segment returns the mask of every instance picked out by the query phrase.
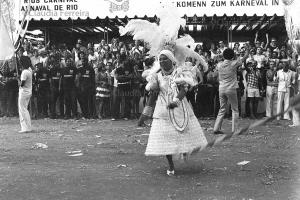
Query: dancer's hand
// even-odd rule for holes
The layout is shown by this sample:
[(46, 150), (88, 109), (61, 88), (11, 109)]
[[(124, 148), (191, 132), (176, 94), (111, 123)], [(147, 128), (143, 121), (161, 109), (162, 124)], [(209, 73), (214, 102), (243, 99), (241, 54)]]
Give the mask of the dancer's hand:
[(143, 126), (147, 126), (145, 122), (145, 121), (149, 119), (149, 117), (143, 114), (141, 114), (139, 119), (138, 122), (138, 126), (143, 127)]

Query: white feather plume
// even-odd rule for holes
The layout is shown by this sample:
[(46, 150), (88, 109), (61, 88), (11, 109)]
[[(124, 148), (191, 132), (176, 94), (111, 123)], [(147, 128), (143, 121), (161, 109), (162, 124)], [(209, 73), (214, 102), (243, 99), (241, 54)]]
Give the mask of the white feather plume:
[(177, 8), (174, 6), (169, 5), (171, 4), (164, 4), (161, 10), (159, 11), (158, 16), (160, 20), (159, 23), (162, 28), (162, 32), (163, 31), (165, 36), (170, 40), (174, 40), (178, 38), (178, 32), (180, 28), (180, 26), (184, 27), (186, 24), (186, 20), (182, 18), (181, 17), (179, 13)]
[[(195, 42), (193, 38), (189, 35), (185, 35), (182, 37), (178, 38), (178, 32), (181, 26), (186, 26), (186, 21), (180, 15), (176, 7), (169, 4), (165, 4), (162, 9), (159, 13), (158, 16), (160, 20), (158, 25), (145, 20), (136, 19), (129, 21), (125, 27), (120, 27), (120, 35), (130, 34), (133, 35), (134, 40), (142, 40), (148, 44), (150, 48), (149, 56), (158, 56), (161, 51), (165, 48), (166, 43), (175, 45), (172, 48), (175, 58), (177, 62), (177, 66), (182, 67), (185, 62), (187, 57), (190, 57), (196, 59), (198, 64), (201, 63), (203, 66), (205, 71), (209, 68), (205, 60), (205, 59), (195, 52), (194, 53)], [(151, 69), (148, 76), (151, 77), (151, 74), (156, 73), (160, 68), (158, 61)]]
[(293, 48), (294, 50), (298, 52), (299, 55), (300, 51), (300, 19), (299, 15), (300, 7), (300, 1), (298, 0), (282, 0), (284, 4), (285, 16), (285, 21), (287, 33), (290, 40), (289, 42)]
[(188, 46), (192, 47), (193, 44), (194, 46), (195, 42), (194, 40), (190, 35), (186, 34), (185, 35), (181, 37), (176, 40), (176, 45), (184, 46)]

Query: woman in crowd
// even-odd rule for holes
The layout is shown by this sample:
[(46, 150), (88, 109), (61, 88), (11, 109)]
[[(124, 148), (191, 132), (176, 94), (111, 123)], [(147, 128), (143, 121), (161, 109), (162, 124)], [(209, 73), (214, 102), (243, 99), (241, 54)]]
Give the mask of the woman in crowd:
[(96, 107), (98, 120), (99, 119), (105, 118), (108, 115), (107, 110), (108, 106), (109, 108), (110, 89), (111, 81), (110, 77), (109, 72), (107, 72), (106, 68), (103, 63), (101, 63), (98, 68), (98, 73), (96, 76)]

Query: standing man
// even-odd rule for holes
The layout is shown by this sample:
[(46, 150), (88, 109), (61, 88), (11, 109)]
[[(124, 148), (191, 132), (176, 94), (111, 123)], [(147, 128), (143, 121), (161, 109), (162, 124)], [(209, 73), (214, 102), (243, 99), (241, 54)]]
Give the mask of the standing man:
[(12, 117), (17, 115), (17, 106), (18, 86), (18, 74), (21, 72), (17, 72), (16, 65), (16, 60), (14, 56), (13, 58), (8, 61), (8, 70), (4, 75), (6, 82), (4, 89), (7, 96), (6, 100), (7, 100), (5, 105), (6, 105), (7, 112), (6, 113), (8, 117)]
[(50, 84), (50, 114), (51, 112), (50, 118), (53, 119), (57, 118), (58, 116), (56, 112), (56, 104), (59, 99), (59, 104), (60, 118), (64, 118), (64, 104), (63, 95), (62, 91), (60, 87), (62, 69), (61, 67), (62, 65), (56, 57), (53, 67), (52, 67), (49, 72)]
[(252, 119), (256, 119), (257, 117), (257, 112), (258, 104), (260, 96), (259, 87), (259, 83), (261, 79), (261, 75), (259, 70), (257, 70), (257, 62), (255, 61), (251, 61), (246, 64), (246, 69), (247, 73), (246, 77), (247, 83), (247, 98), (249, 99), (250, 117)]
[[(277, 110), (277, 114), (281, 112), (282, 110), (282, 104), (284, 104), (284, 110), (287, 110), (289, 106), (290, 98), (290, 91), (291, 85), (295, 83), (295, 81), (293, 78), (293, 74), (291, 70), (290, 71), (289, 66), (287, 62), (283, 62), (283, 69), (279, 70), (277, 74), (278, 82), (278, 95)], [(285, 113), (284, 115), (284, 119), (286, 120), (290, 120), (290, 113)], [(280, 116), (276, 118), (278, 119), (276, 120), (280, 120)]]
[(77, 69), (72, 61), (72, 59), (71, 57), (67, 57), (66, 60), (66, 67), (62, 69), (61, 80), (62, 84), (62, 88), (64, 92), (64, 101), (66, 109), (65, 116), (64, 118), (67, 119), (71, 118), (71, 112), (72, 110), (73, 117), (76, 118), (77, 118), (77, 104), (75, 82), (76, 75), (77, 73)]
[(20, 82), (18, 104), (19, 109), (19, 113), (21, 128), (20, 133), (23, 133), (32, 131), (30, 115), (28, 110), (28, 106), (32, 93), (32, 77), (31, 62), (29, 58), (25, 56), (21, 56), (19, 61), (22, 67), (22, 70)]
[(82, 110), (83, 116), (84, 118), (89, 119), (91, 118), (93, 114), (93, 110), (95, 109), (95, 105), (93, 105), (93, 98), (95, 94), (96, 89), (95, 88), (95, 72), (93, 68), (89, 65), (88, 60), (85, 56), (82, 63), (83, 65), (84, 66), (78, 69), (79, 87), (79, 99), (80, 106)]
[(277, 97), (278, 88), (277, 73), (277, 69), (275, 61), (270, 61), (269, 64), (269, 68), (266, 74), (267, 81), (266, 98), (266, 117), (272, 117), (274, 113), (273, 111), (275, 106), (275, 104)]
[(214, 134), (222, 134), (221, 129), (222, 123), (226, 113), (226, 108), (228, 100), (231, 105), (232, 113), (232, 133), (237, 129), (237, 121), (239, 113), (238, 108), (238, 104), (237, 93), (236, 88), (238, 87), (237, 74), (237, 68), (242, 65), (249, 55), (249, 51), (247, 46), (246, 54), (240, 59), (233, 60), (235, 55), (233, 50), (228, 48), (224, 50), (223, 55), (225, 60), (217, 65), (218, 74), (219, 78), (219, 93), (220, 107), (219, 111), (214, 127)]
[[(43, 118), (47, 118), (48, 116), (48, 108), (50, 100), (49, 98), (50, 96), (50, 86), (49, 75), (49, 71), (46, 66), (39, 65), (36, 74), (36, 79), (38, 91), (37, 90), (38, 99), (37, 97), (38, 105), (38, 113), (42, 115)], [(50, 56), (49, 67), (50, 68), (52, 68), (52, 60), (55, 58), (51, 57)]]
[[(130, 118), (131, 112), (131, 96), (130, 91), (132, 91), (131, 88), (131, 84), (133, 77), (133, 65), (132, 67), (130, 63), (128, 58), (118, 69), (117, 67), (115, 74), (118, 81), (118, 89), (120, 97), (119, 96), (118, 101), (124, 100), (124, 111), (122, 114), (124, 120), (128, 120)], [(118, 102), (117, 105), (119, 104)]]

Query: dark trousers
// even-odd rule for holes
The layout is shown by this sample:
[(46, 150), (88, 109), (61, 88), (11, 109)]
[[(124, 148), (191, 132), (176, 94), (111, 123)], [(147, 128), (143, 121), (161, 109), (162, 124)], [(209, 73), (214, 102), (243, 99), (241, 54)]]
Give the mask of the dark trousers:
[(41, 114), (46, 117), (48, 116), (48, 109), (50, 101), (50, 94), (49, 89), (39, 89), (38, 94), (38, 113)]
[(119, 118), (120, 113), (121, 97), (119, 94), (119, 88), (117, 87), (113, 87), (112, 100), (112, 117), (115, 118)]
[(31, 116), (32, 117), (30, 118), (37, 119), (38, 115), (38, 99), (37, 94), (32, 94), (29, 105), (29, 111)]
[(245, 108), (245, 117), (250, 117), (250, 112), (251, 114), (250, 109), (250, 98), (248, 97), (246, 97)]
[[(113, 117), (116, 118), (122, 117), (126, 118), (130, 118), (131, 112), (131, 102), (132, 96), (129, 88), (126, 88), (126, 89), (118, 87), (118, 88), (115, 87), (113, 91), (113, 108), (114, 106)], [(124, 107), (120, 113), (120, 108), (121, 102)]]
[(88, 118), (90, 118), (92, 114), (91, 111), (96, 106), (93, 106), (94, 100), (93, 102), (94, 91), (91, 89), (86, 88), (84, 89), (79, 90), (78, 95), (77, 93), (78, 101), (79, 103), (82, 111), (83, 117)]
[(75, 117), (77, 116), (77, 107), (76, 90), (73, 88), (69, 88), (71, 89), (65, 89), (64, 92), (64, 102), (66, 110), (65, 115), (67, 117), (71, 117), (71, 111), (74, 118)]
[(197, 96), (196, 100), (197, 108), (195, 109), (197, 114), (196, 116), (199, 117), (203, 117), (205, 116), (204, 112), (205, 108), (204, 110), (205, 104), (205, 86), (203, 85), (199, 85), (197, 91)]
[(63, 117), (64, 115), (64, 105), (63, 92), (58, 90), (58, 88), (51, 88), (51, 98), (50, 96), (51, 103), (50, 105), (51, 117), (57, 117), (56, 110), (56, 104), (58, 100), (59, 102), (59, 108), (60, 116)]
[(193, 111), (196, 117), (199, 117), (200, 116), (199, 111), (199, 106), (196, 102), (196, 100), (198, 88), (193, 88), (195, 89), (190, 90), (186, 93), (186, 97), (189, 102), (191, 103)]
[(5, 111), (6, 113), (5, 108), (4, 102), (5, 98), (5, 92), (3, 86), (2, 88), (0, 84), (0, 117), (5, 115)]
[(197, 97), (197, 101), (198, 107), (197, 112), (199, 112), (199, 116), (196, 117), (207, 117), (213, 115), (214, 111), (214, 101), (215, 91), (213, 87), (209, 87), (206, 85), (199, 85), (198, 90)]
[(220, 107), (219, 92), (218, 86), (214, 86), (213, 89), (213, 104), (214, 102), (213, 109), (213, 116), (216, 118), (218, 114)]
[(4, 89), (2, 94), (3, 96), (2, 102), (3, 110), (3, 114), (10, 117), (18, 115), (17, 114), (17, 104), (18, 90), (7, 88), (9, 89)]

